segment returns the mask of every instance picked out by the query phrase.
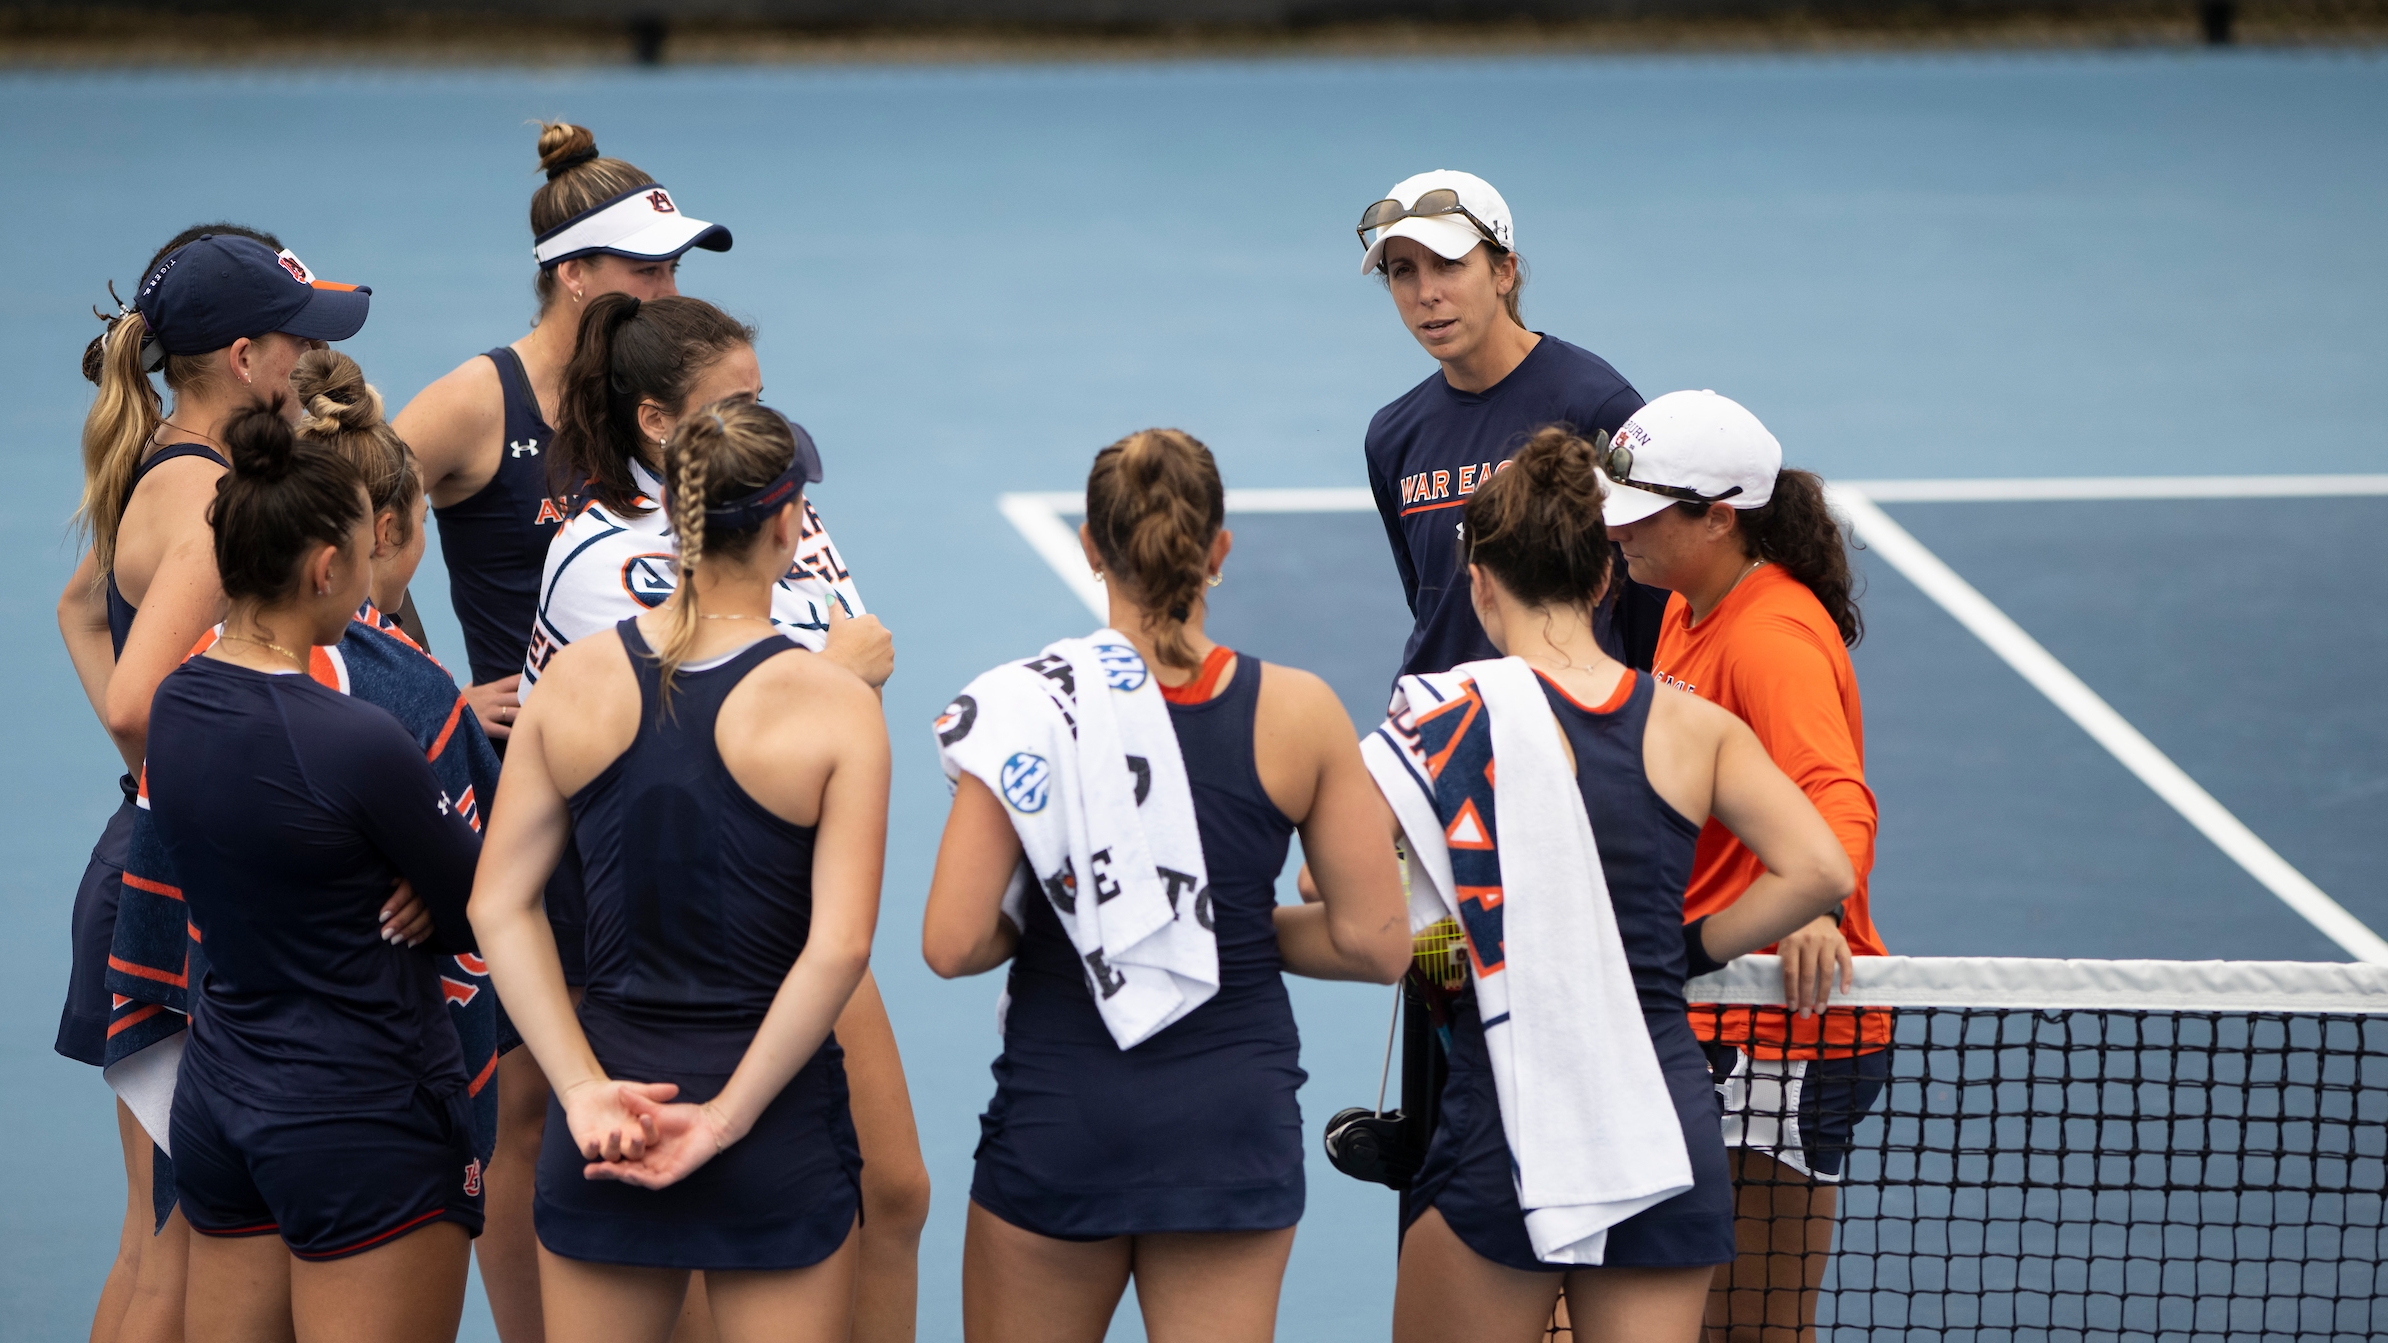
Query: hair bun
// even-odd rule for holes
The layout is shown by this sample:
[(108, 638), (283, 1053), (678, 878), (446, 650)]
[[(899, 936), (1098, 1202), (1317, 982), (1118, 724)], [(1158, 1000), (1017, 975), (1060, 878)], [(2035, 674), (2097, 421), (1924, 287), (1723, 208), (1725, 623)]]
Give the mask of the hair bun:
[(380, 427), (384, 421), (384, 407), (378, 392), (366, 382), (359, 365), (347, 354), (327, 349), (310, 351), (301, 357), (290, 380), (303, 408), (298, 432), (313, 435), (364, 432)]
[(278, 395), (272, 403), (253, 406), (235, 414), (225, 428), (224, 437), (234, 474), (268, 484), (289, 476), (294, 464), (295, 435), (283, 414), (285, 399)]
[(537, 144), (540, 168), (550, 182), (578, 165), (600, 157), (592, 131), (566, 122), (543, 122)]

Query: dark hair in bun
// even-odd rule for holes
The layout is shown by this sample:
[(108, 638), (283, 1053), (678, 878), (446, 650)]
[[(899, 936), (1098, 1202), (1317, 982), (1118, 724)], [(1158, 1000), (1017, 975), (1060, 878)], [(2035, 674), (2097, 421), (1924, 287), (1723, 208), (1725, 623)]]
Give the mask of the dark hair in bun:
[(1499, 464), (1492, 479), (1477, 486), (1463, 509), (1461, 564), (1482, 564), (1517, 600), (1534, 607), (1561, 605), (1588, 608), (1602, 596), (1612, 575), (1613, 553), (1603, 517), (1605, 486), (1594, 462), (1592, 445), (1562, 424), (1538, 429), (1510, 461)]
[(270, 603), (287, 595), (299, 583), (298, 564), (315, 545), (342, 545), (355, 525), (369, 517), (363, 479), (355, 466), (335, 448), (314, 439), (300, 439), (283, 417), (281, 400), (241, 411), (227, 423), (224, 437), (232, 468), (217, 482), (217, 496), (207, 511), (214, 534), (214, 554), (227, 597)]

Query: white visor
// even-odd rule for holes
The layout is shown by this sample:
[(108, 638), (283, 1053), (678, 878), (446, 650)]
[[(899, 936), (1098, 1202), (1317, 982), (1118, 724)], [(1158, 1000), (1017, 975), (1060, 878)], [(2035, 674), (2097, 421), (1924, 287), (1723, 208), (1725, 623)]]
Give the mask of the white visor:
[(633, 189), (574, 218), (535, 239), (534, 256), (542, 268), (569, 259), (600, 253), (640, 260), (674, 259), (693, 247), (716, 251), (729, 251), (733, 238), (726, 227), (682, 215), (662, 185), (650, 184)]

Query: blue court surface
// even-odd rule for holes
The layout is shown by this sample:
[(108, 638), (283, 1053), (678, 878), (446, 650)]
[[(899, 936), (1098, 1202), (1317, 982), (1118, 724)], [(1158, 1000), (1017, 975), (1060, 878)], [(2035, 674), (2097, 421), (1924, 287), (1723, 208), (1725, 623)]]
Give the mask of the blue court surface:
[[(959, 1248), (977, 1114), (991, 1090), (996, 981), (937, 982), (918, 961), (917, 923), (944, 801), (928, 721), (969, 675), (1090, 624), (1073, 592), (996, 507), (999, 494), (1076, 488), (1094, 449), (1142, 425), (1182, 425), (1213, 445), (1233, 487), (1355, 487), (1370, 413), (1431, 371), (1358, 263), (1349, 221), (1410, 171), (1462, 166), (1496, 182), (1516, 209), (1531, 324), (1604, 353), (1646, 393), (1709, 386), (1741, 399), (1778, 431), (1792, 460), (1841, 481), (2356, 474), (2388, 470), (2380, 397), (2388, 353), (2388, 66), (2373, 56), (2223, 53), (1207, 63), (1139, 66), (10, 76), (0, 80), (0, 171), (21, 204), (15, 261), (0, 273), (0, 440), (19, 499), (24, 582), (0, 594), (16, 640), (0, 688), (18, 715), (5, 787), (0, 1060), (17, 1146), (0, 1183), (0, 1338), (79, 1338), (111, 1254), (123, 1195), (108, 1094), (95, 1074), (51, 1054), (74, 881), (114, 797), (114, 765), (55, 638), (51, 607), (69, 570), (88, 309), (183, 224), (224, 216), (275, 229), (322, 275), (375, 287), (374, 319), (349, 347), (393, 403), (529, 319), (532, 116), (571, 116), (738, 237), (733, 253), (693, 255), (682, 284), (758, 323), (769, 397), (813, 429), (829, 465), (817, 498), (901, 658), (887, 697), (899, 763), (878, 969), (903, 1043), (937, 1197), (922, 1255), (922, 1338), (959, 1338)], [(2388, 929), (2388, 735), (2379, 686), (2387, 496), (2342, 490), (2312, 496), (1923, 502), (1880, 495), (1880, 509), (2311, 885), (2372, 929)], [(1875, 544), (1866, 553), (1868, 639), (1857, 653), (1882, 830), (1875, 908), (1893, 950), (1920, 954), (2341, 959), (2348, 955), (2132, 773)], [(1213, 630), (1242, 649), (1327, 673), (1358, 716), (1377, 705), (1407, 621), (1373, 516), (1242, 511)], [(1381, 1339), (1391, 1307), (1393, 1197), (1315, 1162), (1280, 1319), (1287, 1339)], [(1298, 983), (1310, 1125), (1375, 1093), (1391, 991)], [(440, 653), (460, 650), (435, 555), (416, 585)], [(475, 1304), (464, 1337), (495, 1337)]]

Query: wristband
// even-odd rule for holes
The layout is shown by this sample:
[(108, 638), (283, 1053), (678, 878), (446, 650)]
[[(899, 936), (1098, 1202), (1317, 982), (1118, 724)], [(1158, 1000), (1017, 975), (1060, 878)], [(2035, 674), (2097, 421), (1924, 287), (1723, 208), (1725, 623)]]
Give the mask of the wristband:
[(1839, 902), (1828, 912), (1837, 929), (1842, 927), (1845, 913), (1845, 902)]
[(1716, 959), (1708, 953), (1704, 945), (1703, 930), (1709, 916), (1705, 916), (1684, 926), (1684, 942), (1687, 965), (1687, 978), (1696, 978), (1723, 969), (1727, 963)]

